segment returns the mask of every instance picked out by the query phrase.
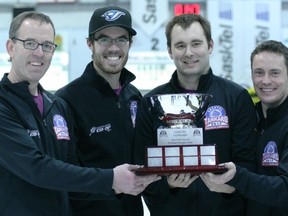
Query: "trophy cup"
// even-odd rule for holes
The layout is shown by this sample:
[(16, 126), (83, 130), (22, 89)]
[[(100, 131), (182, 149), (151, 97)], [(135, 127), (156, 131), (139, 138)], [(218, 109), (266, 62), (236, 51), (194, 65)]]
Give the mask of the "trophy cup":
[(157, 130), (157, 146), (146, 147), (145, 164), (144, 166), (136, 170), (136, 174), (142, 175), (149, 174), (168, 175), (174, 173), (191, 173), (195, 175), (205, 172), (222, 173), (228, 170), (223, 166), (218, 164), (216, 144), (203, 144), (203, 129), (196, 126), (198, 121), (202, 120), (209, 105), (213, 95), (196, 93), (184, 93), (182, 94), (174, 94), (156, 95), (146, 98), (153, 115), (163, 122), (165, 126), (160, 126)]

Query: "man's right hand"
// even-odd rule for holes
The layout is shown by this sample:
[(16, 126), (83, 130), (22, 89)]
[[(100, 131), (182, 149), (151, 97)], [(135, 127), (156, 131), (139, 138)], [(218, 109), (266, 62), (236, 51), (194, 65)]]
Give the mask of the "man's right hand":
[(190, 173), (181, 173), (179, 174), (172, 174), (168, 176), (167, 177), (167, 181), (170, 188), (187, 188), (192, 182), (196, 180), (199, 176), (195, 175), (193, 175)]
[(161, 177), (157, 175), (149, 175), (139, 176), (135, 174), (134, 170), (135, 170), (140, 167), (137, 165), (124, 164), (118, 166), (113, 169), (114, 173), (114, 176), (112, 188), (113, 188), (116, 194), (125, 193), (125, 194), (136, 195), (140, 194), (149, 184), (156, 181), (161, 179)]

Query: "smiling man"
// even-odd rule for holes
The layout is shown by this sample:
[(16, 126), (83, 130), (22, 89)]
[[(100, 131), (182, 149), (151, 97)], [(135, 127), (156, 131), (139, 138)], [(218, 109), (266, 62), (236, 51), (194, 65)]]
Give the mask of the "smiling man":
[[(288, 62), (288, 48), (279, 41), (269, 40), (258, 45), (252, 53), (250, 58), (253, 84), (260, 101), (256, 105), (256, 110), (259, 118), (258, 124), (257, 155), (257, 172), (253, 173), (236, 165), (231, 162), (225, 164), (229, 171), (222, 175), (205, 174), (201, 176), (209, 185), (211, 181), (213, 186), (225, 183), (236, 188), (242, 195), (249, 199), (247, 211), (248, 216), (258, 215), (267, 216), (274, 216), (287, 215), (288, 209), (287, 205), (288, 199), (288, 124)], [(211, 187), (211, 191), (216, 191)], [(217, 192), (226, 192), (221, 190)]]
[[(94, 167), (109, 168), (119, 164), (132, 162), (132, 142), (138, 104), (142, 96), (136, 87), (134, 87), (131, 83), (136, 77), (124, 67), (127, 61), (130, 48), (132, 44), (132, 37), (136, 35), (136, 31), (132, 27), (132, 21), (130, 13), (123, 8), (112, 6), (96, 9), (90, 20), (88, 33), (87, 44), (92, 53), (92, 61), (87, 65), (83, 74), (78, 78), (56, 92), (56, 94), (68, 102), (74, 113), (78, 138), (77, 148), (80, 161), (82, 166)], [(122, 195), (118, 200), (107, 200), (91, 201), (71, 200), (71, 204), (74, 216), (92, 216), (96, 215), (119, 216), (143, 216), (143, 210), (141, 196)], [(131, 173), (135, 179), (149, 180), (149, 176), (136, 176), (132, 170)], [(149, 182), (148, 180), (142, 187), (144, 188)]]
[[(144, 96), (149, 97), (158, 94), (193, 93), (202, 93), (209, 94), (213, 96), (204, 118), (195, 124), (199, 127), (203, 128), (203, 144), (216, 144), (219, 158), (219, 162), (224, 162), (228, 159), (248, 169), (253, 169), (254, 165), (254, 137), (253, 132), (256, 126), (256, 118), (253, 107), (253, 104), (247, 90), (232, 81), (224, 79), (215, 75), (212, 70), (209, 59), (213, 49), (214, 44), (212, 39), (210, 22), (205, 17), (195, 14), (183, 14), (172, 18), (168, 23), (166, 27), (167, 50), (170, 57), (174, 62), (176, 69), (169, 82), (157, 87)], [(241, 196), (236, 192), (229, 197), (225, 197), (220, 194), (210, 192), (201, 179), (194, 176), (190, 173), (174, 173), (151, 185), (144, 191), (144, 196), (152, 216), (180, 216), (193, 215), (198, 216), (203, 215), (208, 216), (225, 215), (238, 216), (245, 215), (245, 203)], [(138, 109), (136, 125), (134, 155), (137, 164), (143, 164), (145, 156), (145, 146), (157, 146), (157, 129), (165, 128), (165, 123), (161, 122), (157, 117), (152, 115), (152, 111), (149, 108), (148, 100), (142, 100)]]
[(29, 88), (32, 95), (37, 96), (38, 94), (38, 85), (39, 81), (45, 74), (49, 67), (55, 50), (57, 46), (54, 43), (54, 37), (55, 33), (54, 26), (49, 23), (44, 23), (46, 22), (31, 19), (27, 19), (20, 23), (15, 23), (15, 28), (17, 24), (22, 26), (17, 26), (19, 29), (19, 33), (12, 28), (10, 30), (9, 34), (10, 40), (8, 40), (6, 45), (8, 53), (9, 53), (13, 63), (10, 73), (8, 74), (8, 78), (11, 82), (15, 83), (20, 82), (24, 80), (30, 83)]
[[(288, 60), (285, 55), (287, 52), (282, 52), (284, 53), (274, 51), (266, 50), (256, 53), (257, 49), (256, 50), (251, 57), (252, 67), (252, 79), (254, 87), (258, 96), (261, 100), (262, 107), (265, 118), (267, 115), (266, 113), (269, 108), (273, 108), (280, 105), (286, 98), (288, 94), (287, 68)], [(278, 43), (273, 44), (270, 40), (272, 50), (274, 44), (276, 49)], [(269, 41), (265, 43), (264, 42), (263, 47), (269, 45)], [(279, 43), (279, 50), (282, 45), (284, 50), (285, 46)], [(259, 49), (262, 47), (257, 48)]]
[[(136, 195), (142, 192), (152, 178), (147, 177), (137, 178), (132, 170), (140, 166), (125, 164), (114, 167), (102, 166), (108, 169), (77, 167), (76, 142), (71, 112), (65, 101), (47, 91), (41, 86), (40, 81), (49, 67), (56, 47), (54, 43), (55, 33), (54, 25), (49, 16), (35, 11), (23, 12), (15, 17), (11, 23), (9, 31), (9, 38), (6, 43), (6, 48), (11, 60), (11, 68), (9, 73), (4, 74), (0, 84), (0, 198), (0, 215), (11, 216), (19, 215), (24, 216), (45, 216), (50, 215), (72, 216), (68, 198), (68, 192), (82, 192), (86, 194), (74, 193), (74, 197), (97, 199), (113, 199), (117, 200), (115, 195), (122, 193)], [(107, 127), (108, 123), (103, 123), (92, 136), (99, 133), (99, 128), (111, 131), (113, 127)], [(110, 158), (105, 155), (103, 157), (110, 162)], [(121, 54), (115, 56), (122, 56)]]

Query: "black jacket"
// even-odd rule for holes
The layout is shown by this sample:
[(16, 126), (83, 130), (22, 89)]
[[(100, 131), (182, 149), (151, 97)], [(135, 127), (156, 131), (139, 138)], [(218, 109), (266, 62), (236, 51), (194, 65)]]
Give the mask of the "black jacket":
[[(135, 79), (134, 75), (124, 68), (121, 73), (120, 79), (122, 87), (121, 94), (117, 96), (106, 80), (96, 72), (91, 61), (87, 66), (83, 74), (63, 88), (57, 91), (56, 94), (66, 100), (72, 109), (74, 114), (76, 125), (76, 131), (78, 138), (78, 142), (77, 146), (79, 159), (82, 166), (108, 168), (112, 168), (118, 165), (132, 162), (132, 143), (137, 107), (141, 97), (140, 92), (130, 83)], [(86, 201), (71, 200), (72, 207), (74, 215), (83, 215), (87, 216), (91, 215), (108, 216), (137, 216), (143, 215), (141, 196), (122, 195), (118, 200)]]
[[(205, 119), (197, 123), (197, 126), (203, 128), (203, 144), (216, 144), (218, 153), (219, 163), (230, 161), (253, 170), (255, 165), (254, 161), (255, 149), (254, 137), (253, 132), (256, 126), (256, 117), (251, 99), (247, 91), (237, 84), (214, 75), (210, 69), (208, 75), (202, 75), (199, 82), (198, 88), (194, 93), (204, 93), (211, 94), (213, 97), (205, 115)], [(151, 184), (145, 191), (144, 196), (152, 216), (176, 216), (192, 215), (194, 216), (235, 215), (239, 216), (244, 215), (245, 209), (244, 202), (238, 193), (227, 195), (211, 192), (207, 188), (199, 178), (187, 188), (183, 189), (169, 189), (167, 184), (166, 177), (162, 180)], [(144, 164), (144, 150), (146, 145), (154, 146), (157, 145), (157, 128), (163, 124), (152, 115), (144, 100), (142, 100), (137, 113), (136, 132), (134, 152), (135, 158), (135, 163)], [(176, 70), (168, 83), (162, 85), (149, 92), (145, 97), (157, 94), (183, 93), (185, 91), (179, 86)]]
[[(288, 137), (288, 98), (280, 106), (267, 110), (267, 118), (264, 118), (262, 111), (261, 103), (259, 102), (256, 106), (259, 118), (257, 149), (257, 174), (249, 172), (245, 169), (237, 166), (237, 171), (235, 177), (228, 183), (236, 187), (242, 195), (252, 200), (249, 202), (248, 215), (275, 216), (281, 216), (288, 215)], [(279, 164), (275, 164), (270, 166), (266, 166), (262, 163), (263, 153), (267, 154), (268, 158), (279, 158)], [(274, 145), (274, 151), (271, 147), (268, 153), (265, 149), (267, 145)], [(277, 162), (277, 159), (272, 161)]]
[(19, 215), (24, 216), (66, 216), (70, 215), (70, 211), (67, 191), (99, 193), (100, 197), (106, 197), (112, 192), (113, 170), (90, 169), (85, 169), (66, 162), (76, 162), (75, 141), (70, 121), (71, 117), (66, 103), (61, 99), (54, 96), (45, 90), (39, 85), (40, 92), (42, 93), (44, 102), (44, 111), (42, 116), (40, 113), (28, 89), (28, 83), (24, 82), (12, 84), (5, 74), (1, 82), (0, 89), (0, 129), (1, 133), (0, 138), (0, 215), (11, 216)]

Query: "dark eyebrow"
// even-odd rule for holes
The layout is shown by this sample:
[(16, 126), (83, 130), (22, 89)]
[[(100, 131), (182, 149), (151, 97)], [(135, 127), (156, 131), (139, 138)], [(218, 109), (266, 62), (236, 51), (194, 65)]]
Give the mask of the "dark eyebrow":
[[(34, 38), (25, 38), (27, 39), (23, 39), (21, 40), (28, 41), (32, 41), (39, 42)], [(46, 43), (55, 44), (51, 41), (44, 41), (42, 42), (40, 43)]]
[(185, 44), (185, 42), (181, 41), (179, 41), (174, 44), (174, 45)]
[(203, 42), (203, 40), (197, 39), (194, 39), (190, 42), (194, 43), (192, 42)]
[(101, 34), (97, 36), (97, 34), (94, 35), (94, 38), (107, 37), (109, 36), (106, 35), (101, 33)]
[[(111, 38), (107, 35), (102, 33), (97, 36), (95, 34), (94, 37), (95, 38), (107, 37)], [(118, 38), (124, 38), (129, 39), (129, 36), (128, 36), (124, 34), (124, 35), (117, 37)]]

